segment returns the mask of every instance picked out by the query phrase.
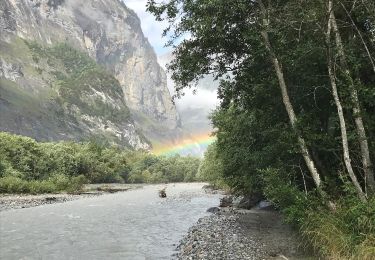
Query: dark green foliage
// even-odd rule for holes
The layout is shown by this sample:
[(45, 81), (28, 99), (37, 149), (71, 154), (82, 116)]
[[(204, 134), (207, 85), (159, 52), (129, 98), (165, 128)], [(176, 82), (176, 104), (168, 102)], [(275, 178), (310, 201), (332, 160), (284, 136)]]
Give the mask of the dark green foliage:
[[(174, 59), (169, 66), (178, 92), (190, 87), (203, 76), (210, 74), (221, 80), (218, 95), (222, 102), (212, 116), (217, 138), (215, 146), (208, 150), (201, 168), (203, 173), (212, 175), (206, 178), (212, 182), (222, 181), (235, 191), (247, 194), (260, 192), (284, 213), (287, 219), (307, 234), (309, 242), (324, 255), (336, 259), (375, 259), (375, 233), (373, 229), (375, 216), (373, 195), (368, 191), (369, 201), (360, 203), (353, 192), (353, 185), (347, 176), (347, 171), (343, 159), (342, 139), (336, 106), (331, 91), (331, 83), (328, 76), (327, 58), (328, 48), (334, 53), (335, 78), (345, 118), (352, 166), (363, 190), (369, 185), (365, 181), (358, 135), (354, 120), (358, 115), (352, 112), (354, 106), (351, 94), (355, 87), (359, 94), (359, 101), (373, 163), (375, 159), (375, 104), (374, 100), (375, 72), (369, 61), (375, 57), (374, 32), (375, 17), (373, 1), (333, 1), (333, 11), (337, 18), (338, 28), (341, 35), (350, 75), (346, 72), (339, 51), (339, 46), (332, 35), (331, 46), (327, 46), (325, 40), (329, 15), (327, 9), (328, 1), (255, 1), (235, 0), (230, 2), (219, 0), (203, 0), (193, 1), (173, 0), (164, 2), (148, 0), (148, 9), (159, 20), (165, 20), (169, 23), (166, 34), (171, 36), (171, 46), (177, 44), (174, 49)], [(323, 183), (319, 196), (303, 157), (297, 137), (303, 138)], [(296, 124), (292, 128), (280, 89), (280, 73), (276, 74), (275, 57), (281, 67), (291, 105), (296, 115)], [(269, 52), (264, 37), (266, 33), (273, 52)], [(330, 201), (336, 204), (336, 211), (326, 208)], [(185, 34), (190, 36), (183, 41), (177, 40)], [(366, 53), (364, 43), (368, 48), (370, 54)], [(270, 25), (265, 29), (264, 22)], [(350, 18), (345, 10), (349, 10)]]
[(0, 151), (2, 162), (3, 168), (6, 167), (3, 171), (3, 176), (10, 172), (14, 175), (18, 172), (18, 174), (23, 175), (26, 180), (31, 180), (35, 179), (44, 178), (43, 173), (40, 169), (40, 165), (38, 163), (39, 159), (42, 155), (42, 152), (38, 144), (34, 140), (30, 138), (13, 135), (9, 135), (4, 133), (0, 133)]
[(227, 186), (224, 180), (225, 176), (224, 175), (224, 166), (222, 162), (219, 157), (220, 153), (219, 155), (217, 148), (217, 143), (212, 143), (214, 144), (209, 145), (205, 153), (204, 158), (199, 168), (198, 175), (199, 178), (204, 181), (207, 181), (216, 188), (220, 188), (224, 189), (228, 187)]
[(141, 158), (136, 162), (132, 165), (132, 169), (129, 177), (129, 181), (136, 183), (140, 183), (144, 182), (148, 183), (163, 182), (189, 182), (198, 180), (196, 177), (200, 161), (198, 158), (192, 157), (182, 157), (177, 155), (172, 157), (157, 157), (149, 154)]
[(159, 157), (148, 153), (121, 149), (117, 147), (107, 146), (92, 142), (86, 143), (63, 142), (53, 143), (39, 143), (30, 138), (0, 132), (0, 192), (19, 193), (48, 193), (62, 191), (74, 192), (79, 191), (84, 183), (121, 183), (125, 182), (142, 183), (179, 182), (195, 181), (199, 165), (200, 159), (193, 157)]

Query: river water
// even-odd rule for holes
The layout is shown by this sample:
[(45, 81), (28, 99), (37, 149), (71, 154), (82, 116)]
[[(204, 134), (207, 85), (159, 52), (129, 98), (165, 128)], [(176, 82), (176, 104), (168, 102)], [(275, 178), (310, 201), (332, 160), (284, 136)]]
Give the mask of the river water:
[[(59, 204), (45, 205), (32, 208), (12, 210), (0, 212), (0, 259), (8, 260), (15, 259), (81, 259), (127, 259), (131, 260), (146, 259), (172, 259), (179, 241), (192, 225), (200, 218), (206, 215), (207, 208), (218, 205), (220, 197), (219, 195), (206, 194), (202, 189), (203, 183), (193, 183), (181, 184), (155, 185), (146, 186), (140, 189), (77, 200)], [(158, 198), (158, 190), (167, 186), (167, 199)]]

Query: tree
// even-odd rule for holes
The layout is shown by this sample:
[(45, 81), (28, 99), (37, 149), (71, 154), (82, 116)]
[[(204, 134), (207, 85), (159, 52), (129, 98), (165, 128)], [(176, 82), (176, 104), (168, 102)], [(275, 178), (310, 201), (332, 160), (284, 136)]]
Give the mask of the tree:
[[(333, 1), (329, 1), (331, 6), (329, 14), (329, 19), (334, 31), (336, 43), (340, 61), (341, 61), (341, 68), (344, 72), (349, 81), (349, 88), (351, 100), (352, 104), (351, 105), (353, 112), (354, 119), (361, 149), (361, 153), (363, 168), (365, 175), (366, 183), (369, 189), (370, 193), (375, 193), (375, 182), (370, 155), (367, 137), (363, 121), (359, 98), (358, 97), (358, 92), (354, 84), (354, 80), (348, 67), (347, 60), (345, 53), (342, 39), (336, 20), (335, 13), (333, 7)], [(359, 193), (361, 193), (359, 185), (355, 183), (355, 177), (354, 173), (349, 173), (351, 176)], [(373, 65), (372, 57), (368, 50), (367, 45), (364, 46), (372, 64)], [(346, 12), (347, 11), (344, 5), (341, 3)], [(359, 34), (363, 42), (363, 38), (361, 34)], [(374, 71), (375, 73), (375, 67), (373, 67)], [(351, 16), (349, 17), (352, 22)]]
[[(335, 19), (333, 11), (333, 0), (328, 0), (328, 21), (326, 37), (327, 51), (328, 60), (327, 64), (328, 68), (328, 72), (332, 89), (332, 93), (334, 98), (335, 104), (337, 108), (340, 125), (341, 135), (343, 148), (344, 158), (345, 165), (351, 179), (357, 191), (359, 197), (364, 201), (366, 200), (366, 196), (362, 189), (361, 185), (358, 181), (353, 169), (350, 156), (348, 140), (347, 133), (347, 129), (343, 109), (338, 92), (337, 87), (336, 80), (336, 76), (334, 70), (334, 63), (332, 55), (331, 41), (331, 37), (332, 25), (335, 29), (336, 38), (337, 40), (337, 26), (335, 26)], [(363, 141), (367, 144), (367, 139)]]
[[(314, 181), (316, 186), (321, 192), (321, 177), (319, 173), (302, 134), (296, 130), (297, 116), (289, 96), (287, 84), (283, 72), (282, 65), (277, 56), (269, 38), (270, 14), (272, 6), (265, 7), (262, 1), (234, 1), (230, 8), (222, 1), (171, 1), (167, 4), (158, 5), (153, 1), (149, 1), (148, 10), (154, 13), (160, 21), (164, 13), (175, 28), (174, 40), (187, 31), (193, 36), (188, 40), (183, 41), (175, 50), (176, 58), (170, 67), (173, 72), (172, 78), (178, 83), (177, 91), (189, 86), (190, 82), (198, 80), (203, 74), (212, 73), (218, 77), (231, 73), (236, 74), (240, 73), (246, 63), (251, 61), (253, 54), (254, 46), (264, 45), (268, 53), (268, 59), (272, 61), (281, 92), (282, 99), (292, 127), (296, 132), (300, 152)], [(180, 9), (182, 18), (180, 22), (175, 21)]]
[[(177, 85), (176, 89), (179, 93), (194, 86), (197, 81), (206, 74), (211, 74), (222, 81), (218, 94), (222, 101), (220, 110), (226, 111), (230, 107), (241, 113), (254, 113), (253, 109), (266, 109), (249, 105), (246, 99), (252, 96), (253, 89), (263, 87), (269, 91), (277, 86), (280, 94), (271, 98), (280, 98), (286, 113), (282, 115), (282, 122), (288, 121), (291, 129), (292, 142), (305, 162), (305, 166), (297, 165), (304, 171), (308, 171), (316, 187), (324, 197), (328, 188), (322, 187), (322, 179), (324, 184), (333, 187), (340, 179), (342, 157), (346, 169), (360, 197), (365, 198), (363, 188), (366, 184), (371, 190), (372, 183), (370, 146), (365, 132), (363, 114), (372, 109), (373, 104), (367, 100), (363, 105), (365, 112), (360, 114), (360, 94), (356, 93), (354, 82), (368, 81), (364, 61), (361, 55), (365, 55), (367, 63), (371, 58), (371, 32), (373, 28), (371, 15), (365, 0), (361, 5), (349, 0), (344, 6), (354, 5), (348, 15), (342, 7), (334, 10), (341, 13), (340, 20), (345, 15), (345, 20), (357, 26), (353, 29), (358, 33), (359, 28), (368, 28), (361, 32), (360, 42), (349, 36), (340, 42), (339, 24), (335, 26), (334, 12), (327, 13), (327, 1), (310, 2), (306, 1), (256, 1), (234, 0), (229, 6), (225, 1), (215, 0), (182, 1), (176, 0), (161, 4), (149, 0), (147, 9), (154, 14), (158, 20), (166, 20), (170, 23), (164, 34), (171, 35), (170, 46), (186, 33), (190, 36), (174, 47), (175, 60), (168, 66)], [(336, 56), (342, 60), (344, 47), (350, 52), (350, 60), (357, 63), (355, 72), (346, 73), (342, 62), (337, 74)], [(358, 136), (360, 151), (355, 146), (354, 135)], [(358, 154), (362, 159), (363, 167), (359, 167), (357, 163)], [(217, 132), (219, 148), (221, 134), (223, 130), (219, 128)], [(335, 141), (340, 136), (343, 145), (338, 147)], [(272, 117), (271, 113), (264, 114), (273, 119), (272, 123), (281, 122)], [(330, 27), (328, 39), (326, 26), (328, 19)], [(273, 112), (280, 108), (280, 104), (274, 105)], [(327, 49), (329, 53), (328, 61), (324, 54)], [(336, 45), (330, 43), (333, 34)], [(248, 138), (243, 134), (235, 136), (239, 138)], [(262, 99), (258, 94), (251, 100)], [(365, 181), (360, 177), (365, 172)], [(358, 50), (357, 45), (366, 46)], [(352, 80), (347, 81), (350, 73)], [(305, 61), (300, 57), (309, 57)], [(260, 73), (264, 69), (268, 73)], [(352, 41), (358, 44), (352, 46)], [(329, 93), (328, 88), (334, 90)], [(270, 71), (269, 66), (274, 70)]]

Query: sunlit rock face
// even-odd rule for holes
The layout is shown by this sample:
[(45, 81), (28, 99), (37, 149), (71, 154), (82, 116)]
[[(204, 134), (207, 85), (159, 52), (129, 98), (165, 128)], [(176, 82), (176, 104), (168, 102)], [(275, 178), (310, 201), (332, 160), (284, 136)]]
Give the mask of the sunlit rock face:
[[(136, 148), (151, 148), (136, 128), (141, 130), (148, 139), (161, 140), (178, 136), (180, 121), (166, 84), (166, 75), (157, 62), (156, 55), (141, 30), (139, 18), (119, 0), (0, 0), (0, 64), (1, 90), (8, 98), (0, 98), (1, 119), (11, 120), (8, 125), (4, 121), (0, 123), (0, 129), (29, 135), (43, 139), (77, 138), (82, 135), (89, 136), (102, 128), (101, 135), (109, 134), (118, 138), (111, 138), (116, 143), (126, 142)], [(62, 98), (62, 104), (56, 104), (56, 95), (61, 97), (58, 85), (60, 79), (56, 76), (60, 70), (67, 75), (69, 68), (60, 68), (57, 61), (53, 64), (47, 59), (35, 57), (35, 53), (26, 46), (24, 40), (38, 44), (45, 48), (51, 48), (56, 45), (63, 43), (87, 54), (118, 81), (121, 91), (121, 99), (118, 95), (120, 91), (116, 89), (116, 98), (103, 87), (99, 89), (89, 88), (80, 93), (80, 103), (87, 103), (88, 97), (97, 96), (105, 104), (118, 112), (128, 106), (131, 116), (125, 122), (121, 122), (91, 114), (86, 116), (80, 105), (70, 103)], [(61, 106), (63, 113), (73, 117), (79, 122), (71, 122), (65, 118), (67, 127), (58, 127), (52, 122), (42, 122), (35, 116), (24, 114), (25, 108), (15, 102), (9, 102), (9, 96), (22, 95), (29, 95), (37, 101), (37, 110), (44, 110), (46, 115), (40, 116), (40, 113), (36, 113), (40, 118), (49, 117), (46, 108)], [(45, 124), (52, 130), (44, 131), (35, 126)], [(63, 63), (65, 57), (58, 57)], [(19, 120), (11, 119), (16, 115)], [(138, 134), (138, 141), (133, 140)]]

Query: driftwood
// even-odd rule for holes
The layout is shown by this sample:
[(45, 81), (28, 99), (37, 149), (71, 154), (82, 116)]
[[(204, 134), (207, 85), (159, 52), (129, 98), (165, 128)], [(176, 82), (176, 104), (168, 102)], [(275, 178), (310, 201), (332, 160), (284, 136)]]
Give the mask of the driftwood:
[(162, 198), (166, 198), (167, 197), (166, 192), (166, 188), (165, 188), (159, 191), (159, 197)]

